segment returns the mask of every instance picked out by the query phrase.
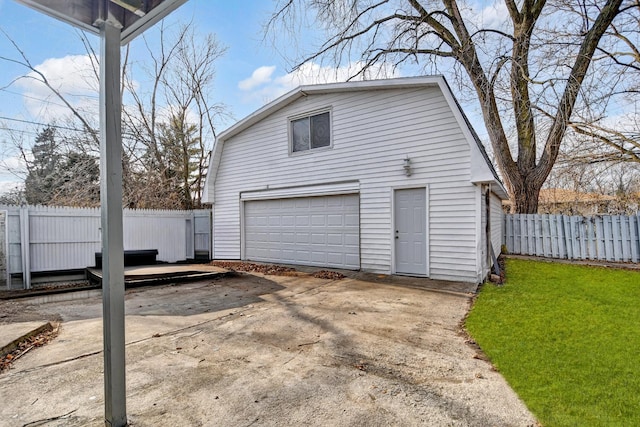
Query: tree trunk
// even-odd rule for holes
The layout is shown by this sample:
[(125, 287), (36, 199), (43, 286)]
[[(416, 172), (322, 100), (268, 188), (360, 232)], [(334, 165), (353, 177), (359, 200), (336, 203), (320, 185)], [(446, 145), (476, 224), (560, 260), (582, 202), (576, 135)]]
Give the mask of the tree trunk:
[(518, 185), (508, 185), (511, 205), (511, 213), (522, 213), (535, 214), (538, 210), (538, 201), (540, 190), (543, 184), (539, 184), (532, 180), (526, 180)]

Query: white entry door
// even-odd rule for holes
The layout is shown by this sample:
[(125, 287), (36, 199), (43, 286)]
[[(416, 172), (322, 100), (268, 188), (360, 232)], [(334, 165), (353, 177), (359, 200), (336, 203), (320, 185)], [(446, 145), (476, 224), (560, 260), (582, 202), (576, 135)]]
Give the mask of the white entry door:
[(427, 275), (426, 232), (426, 188), (421, 188), (396, 190), (394, 194), (394, 209), (395, 227), (394, 231), (395, 247), (395, 270), (397, 274), (420, 275)]

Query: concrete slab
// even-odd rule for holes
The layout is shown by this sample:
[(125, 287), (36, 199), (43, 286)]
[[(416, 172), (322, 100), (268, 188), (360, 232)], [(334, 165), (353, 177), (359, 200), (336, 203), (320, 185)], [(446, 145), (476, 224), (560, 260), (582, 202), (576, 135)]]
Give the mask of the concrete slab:
[[(373, 283), (355, 279), (327, 280), (301, 276), (289, 277), (241, 275), (215, 281), (129, 290), (126, 297), (128, 415), (132, 426), (181, 425), (213, 426), (284, 425), (389, 425), (528, 426), (537, 422), (502, 378), (468, 346), (458, 330), (472, 299), (464, 293), (434, 292), (420, 287), (385, 283)], [(0, 375), (0, 425), (21, 426), (47, 420), (47, 426), (104, 426), (100, 307), (100, 298), (91, 298), (82, 302), (72, 301), (31, 306), (23, 301), (0, 302), (0, 312), (13, 313), (4, 321), (21, 320), (21, 316), (37, 315), (63, 320), (57, 340), (22, 357), (11, 370)]]

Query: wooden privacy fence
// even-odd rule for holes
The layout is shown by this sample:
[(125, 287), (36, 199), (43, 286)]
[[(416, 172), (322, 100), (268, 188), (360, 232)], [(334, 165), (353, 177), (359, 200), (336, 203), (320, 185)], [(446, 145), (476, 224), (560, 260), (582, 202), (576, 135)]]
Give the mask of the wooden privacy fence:
[[(101, 251), (101, 216), (99, 208), (78, 208), (31, 206), (0, 206), (2, 216), (0, 235), (0, 258), (4, 258), (4, 273), (7, 285), (11, 283), (11, 276), (22, 273), (23, 286), (30, 287), (30, 273), (75, 270), (95, 265), (95, 253)], [(125, 209), (123, 213), (124, 250), (158, 249), (158, 261), (174, 262), (197, 258), (209, 258), (211, 253), (211, 210), (176, 211), (168, 210), (135, 210)]]
[(577, 216), (552, 215), (514, 214), (505, 215), (505, 242), (508, 253), (580, 260), (597, 260), (619, 262), (640, 262), (640, 213), (630, 216), (614, 215), (592, 216), (587, 217)]

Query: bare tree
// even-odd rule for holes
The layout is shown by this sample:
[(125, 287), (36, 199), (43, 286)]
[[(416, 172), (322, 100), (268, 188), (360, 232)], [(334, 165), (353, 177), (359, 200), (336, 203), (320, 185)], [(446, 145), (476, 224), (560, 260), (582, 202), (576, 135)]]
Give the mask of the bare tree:
[[(22, 49), (18, 45), (5, 31), (0, 28), (0, 31), (13, 46), (20, 56), (20, 60), (4, 56), (0, 56), (0, 60), (15, 63), (24, 67), (30, 72), (21, 76), (9, 83), (6, 87), (10, 86), (18, 80), (25, 79), (34, 79), (47, 87), (55, 97), (65, 105), (69, 111), (81, 124), (86, 133), (90, 136), (97, 145), (99, 145), (99, 132), (90, 122), (86, 114), (74, 106), (68, 101), (66, 96), (54, 85), (49, 80), (46, 75), (36, 68)], [(95, 58), (95, 52), (92, 51), (93, 55), (92, 57)], [(85, 46), (89, 45), (85, 42)], [(96, 67), (98, 66), (95, 60)]]
[[(125, 47), (122, 72), (123, 123), (123, 202), (126, 206), (144, 208), (188, 209), (200, 207), (204, 177), (218, 119), (226, 114), (226, 106), (212, 101), (215, 64), (225, 51), (212, 34), (200, 35), (191, 24), (181, 25), (177, 31), (172, 33), (161, 23), (158, 40), (144, 39), (146, 50), (151, 60), (142, 64), (150, 85), (140, 85), (133, 79), (141, 76), (130, 61), (130, 46)], [(77, 107), (67, 99), (67, 95), (47, 78), (29, 59), (27, 55), (11, 37), (0, 29), (15, 49), (18, 57), (0, 56), (0, 61), (8, 61), (22, 65), (28, 72), (8, 84), (10, 85), (21, 79), (35, 79), (45, 86), (68, 110), (69, 116), (64, 126), (53, 124), (46, 128), (55, 135), (50, 144), (17, 142), (17, 147), (28, 169), (28, 200), (35, 203), (89, 206), (98, 204), (95, 160), (99, 152), (99, 139), (95, 114)], [(96, 51), (83, 33), (77, 32), (92, 66), (87, 78), (96, 83), (99, 77), (99, 58)], [(181, 152), (181, 164), (188, 167), (176, 167), (176, 152)], [(53, 150), (49, 153), (34, 153), (42, 147)], [(176, 179), (175, 175), (178, 170), (184, 175)], [(159, 41), (159, 49), (151, 45)], [(45, 159), (56, 160), (55, 165)]]
[(637, 13), (637, 1), (613, 0), (602, 1), (532, 0), (496, 2), (506, 16), (497, 22), (483, 22), (468, 5), (456, 0), (425, 1), (414, 0), (280, 0), (267, 26), (267, 31), (295, 30), (303, 15), (311, 13), (326, 33), (328, 39), (312, 53), (304, 55), (298, 64), (318, 60), (328, 60), (337, 65), (357, 58), (364, 63), (363, 71), (379, 63), (419, 66), (422, 71), (442, 69), (455, 75), (460, 88), (470, 87), (476, 94), (497, 164), (506, 182), (515, 212), (530, 213), (537, 211), (539, 191), (553, 167), (576, 105), (588, 104), (588, 96), (581, 89), (601, 40), (620, 12)]
[[(578, 111), (570, 123), (571, 129), (581, 138), (583, 145), (576, 159), (582, 162), (600, 163), (605, 162), (640, 162), (640, 76), (640, 0), (634, 0), (631, 7), (622, 9), (607, 31), (595, 54), (594, 65), (598, 72), (593, 74), (600, 76), (589, 89), (594, 93), (599, 93), (599, 98), (594, 96), (588, 107)], [(606, 109), (613, 110), (620, 105), (628, 105), (626, 111), (612, 115)], [(616, 84), (602, 84), (601, 76), (607, 76)]]
[[(136, 84), (128, 75), (124, 91), (132, 96), (131, 106), (124, 109), (126, 136), (130, 141), (128, 154), (134, 159), (133, 168), (139, 185), (131, 187), (128, 195), (130, 206), (149, 207), (161, 201), (184, 208), (200, 207), (209, 151), (215, 137), (215, 126), (220, 117), (226, 115), (226, 109), (224, 105), (212, 101), (210, 97), (215, 76), (215, 63), (226, 51), (211, 34), (200, 37), (191, 24), (182, 26), (173, 35), (162, 25), (160, 29), (160, 48), (156, 50), (146, 44), (151, 61), (145, 72), (152, 84), (149, 93), (143, 94), (136, 88)], [(174, 179), (175, 168), (168, 153), (173, 153), (179, 150), (189, 153), (197, 168), (181, 168), (185, 175), (178, 182)], [(189, 133), (189, 147), (186, 151), (183, 146), (185, 139), (180, 136), (186, 129), (191, 129)], [(172, 149), (167, 149), (170, 143), (176, 146)], [(172, 192), (171, 198), (166, 194)]]

